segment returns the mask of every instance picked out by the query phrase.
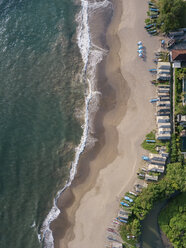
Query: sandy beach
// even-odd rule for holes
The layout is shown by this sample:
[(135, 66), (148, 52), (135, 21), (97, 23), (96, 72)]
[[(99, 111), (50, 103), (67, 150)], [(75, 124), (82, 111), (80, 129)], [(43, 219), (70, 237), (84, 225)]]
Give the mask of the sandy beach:
[[(146, 0), (123, 0), (114, 2), (114, 14), (106, 36), (107, 43), (110, 49), (109, 53), (104, 64), (99, 66), (98, 73), (104, 68), (106, 77), (103, 77), (102, 90), (106, 92), (103, 96), (106, 105), (111, 104), (111, 110), (107, 105), (107, 111), (103, 115), (104, 109), (102, 105), (102, 113), (99, 113), (96, 118), (100, 117), (101, 123), (97, 125), (98, 133), (102, 133), (98, 142), (96, 150), (92, 154), (92, 158), (88, 152), (80, 163), (88, 164), (88, 168), (80, 170), (78, 175), (80, 183), (74, 182), (69, 190), (63, 196), (66, 200), (61, 200), (59, 204), (63, 210), (63, 214), (55, 224), (55, 247), (66, 248), (99, 248), (104, 247), (106, 240), (106, 230), (111, 222), (112, 218), (116, 216), (119, 205), (120, 197), (127, 191), (132, 189), (136, 179), (136, 173), (138, 169), (142, 164), (140, 156), (146, 152), (140, 146), (146, 134), (155, 128), (155, 124), (154, 107), (149, 102), (150, 98), (155, 97), (155, 87), (151, 85), (152, 76), (148, 71), (149, 68), (154, 68), (155, 66), (152, 61), (154, 52), (160, 47), (160, 37), (150, 37), (144, 29), (144, 19), (146, 18), (147, 4)], [(138, 57), (137, 50), (137, 42), (140, 40), (144, 43), (146, 54), (145, 61)], [(106, 93), (111, 88), (114, 93), (114, 97), (109, 98)], [(64, 229), (60, 229), (59, 221), (64, 222)]]

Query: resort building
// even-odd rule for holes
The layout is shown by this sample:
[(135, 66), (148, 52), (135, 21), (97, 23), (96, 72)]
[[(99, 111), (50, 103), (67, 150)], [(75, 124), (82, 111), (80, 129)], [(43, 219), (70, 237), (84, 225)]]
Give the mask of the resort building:
[(158, 123), (158, 129), (161, 128), (171, 128), (171, 123), (170, 122), (168, 123)]
[(158, 116), (156, 117), (157, 123), (169, 123), (170, 121), (170, 116)]
[(161, 84), (160, 86), (160, 84), (156, 87), (159, 88), (166, 88), (170, 89), (170, 85), (165, 85)]
[(177, 115), (177, 121), (179, 124), (180, 125), (184, 127), (186, 127), (186, 115)]
[(158, 93), (170, 93), (170, 88), (158, 87), (157, 90)]
[(165, 116), (170, 115), (170, 111), (157, 111), (156, 115), (159, 116)]
[(162, 155), (160, 154), (149, 153), (149, 158), (152, 160), (165, 161), (166, 161), (166, 158), (162, 157)]
[(161, 101), (158, 101), (156, 105), (157, 107), (160, 106), (166, 106), (170, 107), (171, 105), (170, 101), (169, 100), (163, 101), (159, 100)]
[(163, 173), (165, 169), (165, 167), (160, 165), (153, 164), (149, 164), (148, 167), (148, 171), (154, 172), (158, 172)]
[(170, 106), (157, 106), (156, 109), (156, 111), (162, 111), (160, 112), (164, 111), (167, 112), (165, 111), (170, 111)]
[(159, 92), (157, 93), (158, 97), (170, 97), (170, 96), (169, 92)]
[(171, 67), (170, 62), (158, 62), (157, 69), (157, 80), (169, 81), (171, 77), (170, 73), (170, 69)]
[(173, 67), (176, 68), (181, 68), (184, 63), (185, 65), (186, 61), (186, 49), (176, 49), (178, 50), (173, 50), (170, 52), (171, 62), (173, 62)]
[(168, 158), (169, 157), (169, 153), (165, 152), (161, 152), (160, 150), (160, 154), (164, 157)]
[(165, 134), (169, 133), (170, 135), (171, 131), (171, 128), (159, 128), (158, 131), (159, 134)]
[(157, 132), (156, 138), (159, 140), (170, 140), (171, 138), (171, 133), (162, 134), (158, 133)]
[(145, 175), (145, 180), (148, 181), (158, 181), (158, 176), (154, 175), (145, 174), (147, 175)]

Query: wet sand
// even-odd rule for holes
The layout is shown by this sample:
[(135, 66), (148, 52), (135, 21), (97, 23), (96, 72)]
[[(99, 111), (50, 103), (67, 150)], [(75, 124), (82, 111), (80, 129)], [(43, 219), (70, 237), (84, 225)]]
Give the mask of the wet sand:
[[(95, 135), (98, 139), (95, 148), (90, 152), (85, 152), (81, 158), (79, 163), (78, 172), (70, 188), (63, 194), (58, 203), (63, 212), (58, 219), (52, 223), (52, 230), (54, 231), (55, 247), (66, 248), (87, 248), (104, 247), (106, 240), (106, 230), (112, 219), (116, 214), (119, 207), (119, 199), (126, 191), (131, 190), (136, 179), (136, 172), (141, 164), (141, 155), (145, 153), (140, 146), (146, 134), (155, 128), (154, 108), (149, 102), (150, 98), (155, 96), (155, 87), (151, 85), (150, 81), (152, 77), (148, 71), (149, 67), (155, 67), (152, 61), (153, 57), (153, 51), (157, 50), (160, 46), (160, 42), (157, 37), (150, 37), (144, 29), (144, 20), (146, 16), (147, 6), (147, 0), (138, 1), (134, 0), (122, 0), (114, 2), (114, 12), (111, 23), (107, 31), (106, 40), (109, 50), (108, 56), (101, 63), (98, 68), (98, 88), (102, 93), (99, 112), (96, 114), (95, 125)], [(146, 57), (144, 61), (139, 58), (137, 54), (137, 43), (140, 39), (144, 42)]]

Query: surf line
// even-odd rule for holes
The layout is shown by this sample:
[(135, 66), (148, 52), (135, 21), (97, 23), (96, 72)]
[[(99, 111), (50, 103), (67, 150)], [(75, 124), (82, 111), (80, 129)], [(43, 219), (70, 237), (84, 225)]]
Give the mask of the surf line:
[(80, 155), (84, 151), (85, 147), (88, 143), (93, 146), (95, 142), (95, 139), (91, 138), (89, 129), (91, 124), (89, 113), (90, 108), (93, 107), (93, 111), (96, 111), (98, 109), (99, 97), (100, 93), (95, 88), (95, 77), (97, 64), (99, 64), (107, 53), (107, 51), (94, 45), (91, 41), (91, 37), (89, 25), (89, 15), (95, 10), (99, 8), (104, 8), (112, 4), (111, 3), (110, 0), (105, 0), (101, 2), (97, 2), (89, 3), (88, 0), (81, 0), (81, 9), (77, 17), (76, 21), (78, 22), (77, 33), (77, 42), (82, 58), (84, 64), (82, 72), (82, 80), (87, 83), (87, 87), (85, 95), (85, 107), (84, 120), (83, 133), (79, 145), (75, 149), (75, 158), (71, 165), (70, 174), (69, 179), (64, 188), (57, 192), (55, 199), (53, 201), (53, 206), (44, 221), (41, 228), (38, 238), (40, 242), (43, 242), (44, 248), (54, 248), (54, 240), (52, 232), (50, 228), (51, 222), (55, 220), (61, 212), (57, 206), (58, 199), (64, 190), (71, 185), (76, 173)]

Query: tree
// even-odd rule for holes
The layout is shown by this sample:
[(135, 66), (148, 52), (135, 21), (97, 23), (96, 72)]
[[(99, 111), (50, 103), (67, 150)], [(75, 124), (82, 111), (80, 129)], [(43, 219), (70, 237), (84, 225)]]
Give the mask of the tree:
[(158, 20), (158, 24), (161, 28), (161, 31), (167, 33), (170, 31), (175, 30), (182, 27), (183, 18), (184, 14), (185, 3), (184, 0), (159, 0), (158, 6), (159, 4), (160, 14)]

